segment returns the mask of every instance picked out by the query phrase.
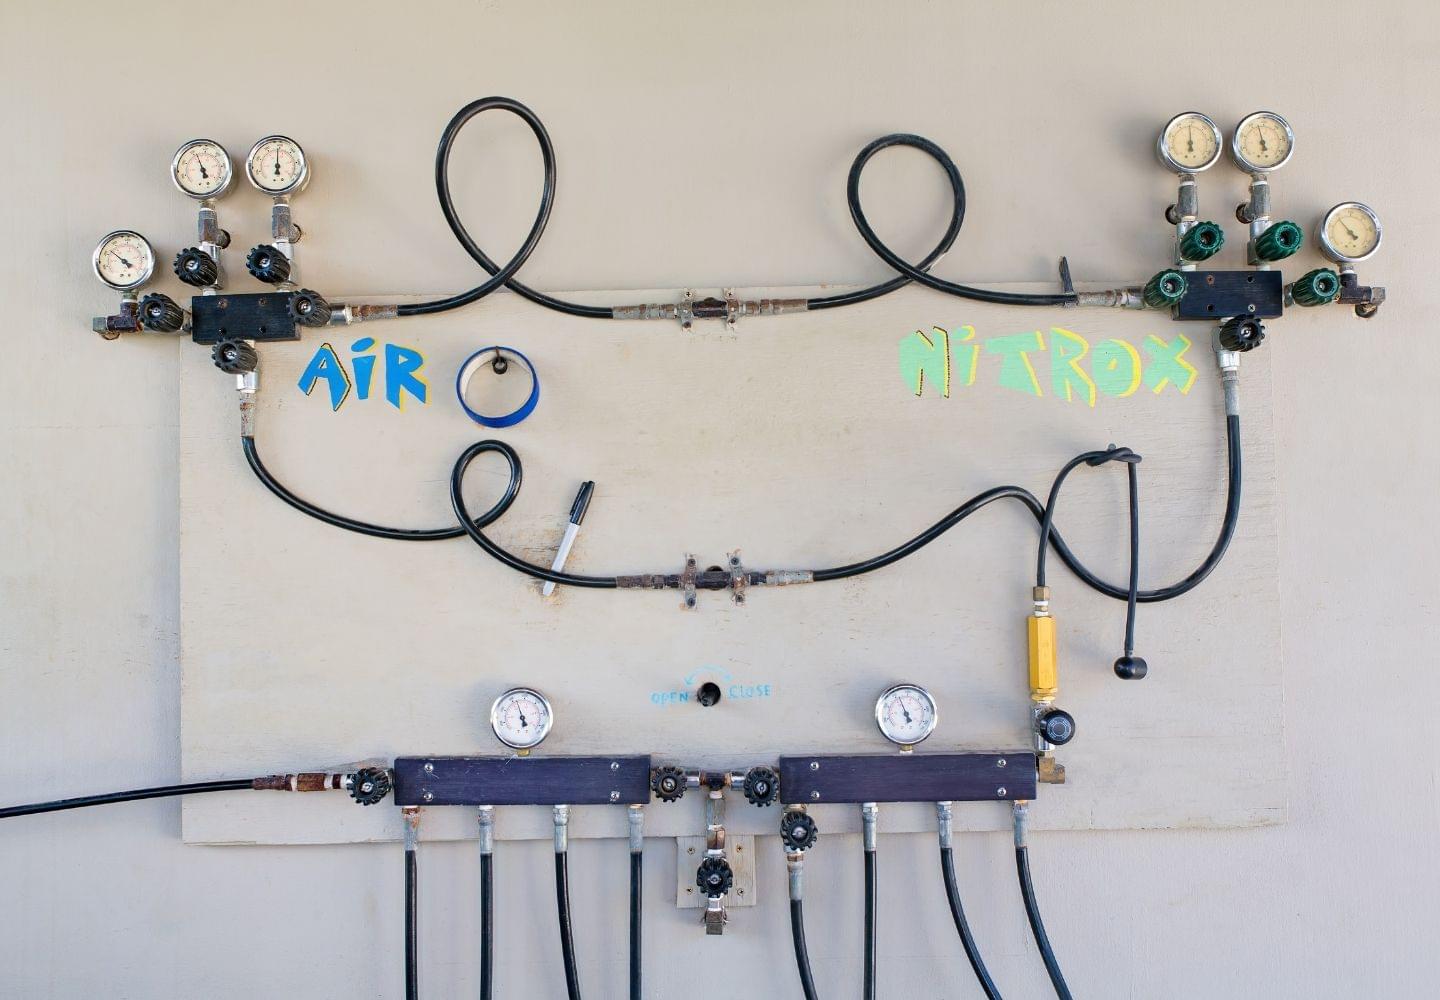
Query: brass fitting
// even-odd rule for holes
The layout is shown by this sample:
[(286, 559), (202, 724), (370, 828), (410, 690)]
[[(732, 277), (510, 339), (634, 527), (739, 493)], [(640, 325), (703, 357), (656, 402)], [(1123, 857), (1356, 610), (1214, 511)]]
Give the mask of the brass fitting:
[(1058, 669), (1055, 619), (1049, 613), (1049, 587), (1035, 587), (1033, 591), (1033, 611), (1027, 620), (1029, 657), (1029, 677), (1032, 700), (1037, 703), (1046, 704), (1052, 703), (1058, 694)]

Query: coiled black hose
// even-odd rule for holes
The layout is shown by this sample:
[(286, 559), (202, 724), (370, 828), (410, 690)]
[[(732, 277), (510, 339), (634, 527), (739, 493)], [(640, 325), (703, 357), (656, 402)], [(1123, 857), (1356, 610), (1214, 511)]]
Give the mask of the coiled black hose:
[(863, 997), (867, 1000), (875, 1000), (876, 994), (878, 889), (878, 876), (876, 851), (870, 847), (864, 851), (865, 861), (865, 943), (863, 983)]
[(629, 992), (630, 1000), (642, 1000), (642, 911), (643, 851), (636, 850), (630, 853), (630, 898), (629, 921)]
[(1049, 941), (1038, 907), (1031, 878), (1027, 846), (1020, 845), (1015, 848), (1017, 871), (1026, 913), (1038, 948), (1057, 997), (1061, 1000), (1073, 1000)]
[(238, 790), (249, 790), (254, 788), (253, 779), (227, 779), (129, 790), (0, 808), (0, 819), (140, 800), (173, 797), (212, 792)]
[(480, 992), (481, 1000), (491, 1000), (493, 979), (493, 854), (483, 852), (480, 859), (481, 929), (480, 976)]
[(407, 1000), (418, 1000), (418, 943), (417, 920), (418, 895), (416, 851), (413, 846), (407, 845), (404, 852), (405, 868), (406, 913), (405, 920), (405, 964), (406, 996)]
[(988, 1000), (1003, 1000), (982, 958), (962, 906), (954, 867), (952, 847), (940, 847), (940, 859), (947, 897), (954, 922), (964, 950), (978, 981)]
[(581, 1000), (573, 943), (568, 881), (567, 851), (556, 851), (555, 856), (555, 883), (559, 928), (564, 969), (569, 1000)]
[(790, 904), (790, 918), (793, 943), (797, 967), (805, 1000), (818, 1000), (811, 969), (805, 937), (803, 911), (803, 899), (791, 899)]

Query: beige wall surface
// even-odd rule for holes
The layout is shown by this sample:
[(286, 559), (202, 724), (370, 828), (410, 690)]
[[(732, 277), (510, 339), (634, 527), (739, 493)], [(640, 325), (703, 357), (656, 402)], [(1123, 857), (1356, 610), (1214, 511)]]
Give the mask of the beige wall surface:
[[(106, 228), (135, 225), (171, 254), (192, 225), (191, 207), (163, 180), (164, 156), (187, 134), (214, 133), (232, 148), (269, 130), (296, 134), (318, 157), (312, 234), (301, 248), (308, 282), (324, 288), (450, 292), (475, 280), (435, 208), (429, 173), (438, 129), (465, 99), (501, 92), (538, 110), (559, 147), (560, 191), (553, 223), (525, 277), (541, 289), (796, 285), (871, 280), (881, 271), (846, 219), (843, 178), (853, 152), (874, 135), (903, 129), (934, 137), (958, 159), (972, 199), (966, 229), (942, 273), (977, 283), (1047, 280), (1061, 251), (1085, 280), (1122, 280), (1153, 271), (1169, 249), (1159, 211), (1174, 192), (1150, 154), (1155, 130), (1173, 112), (1195, 106), (1228, 127), (1250, 109), (1273, 106), (1297, 127), (1296, 160), (1275, 177), (1275, 198), (1309, 227), (1317, 210), (1348, 197), (1370, 202), (1386, 220), (1385, 248), (1362, 269), (1393, 297), (1373, 323), (1286, 319), (1264, 347), (1271, 386), (1284, 728), (1286, 823), (1254, 829), (1037, 833), (1033, 860), (1046, 917), (1077, 997), (1384, 997), (1427, 994), (1440, 968), (1433, 942), (1437, 826), (1426, 651), (1435, 620), (1437, 445), (1437, 346), (1420, 319), (1440, 304), (1422, 244), (1440, 220), (1427, 180), (1440, 149), (1435, 110), (1440, 15), (1431, 4), (1225, 3), (1180, 10), (1144, 3), (1070, 4), (301, 4), (283, 14), (179, 5), (9, 4), (0, 11), (0, 64), (9, 154), (0, 161), (0, 285), (9, 318), (0, 388), (0, 754), (0, 804), (175, 780), (180, 774), (181, 373), (195, 349), (161, 338), (102, 343), (85, 329), (113, 300), (88, 273), (92, 243)], [(0, 997), (391, 997), (401, 993), (401, 866), (394, 844), (226, 848), (183, 845), (178, 804), (146, 803), (0, 822)], [(719, 940), (704, 940), (673, 900), (673, 845), (657, 838), (648, 848), (647, 969), (650, 996), (796, 996), (777, 851), (760, 851), (758, 879), (775, 890)], [(885, 836), (881, 996), (978, 996), (938, 890), (930, 835)], [(496, 879), (506, 939), (495, 981), (502, 996), (562, 995), (549, 905), (548, 844), (508, 842)], [(1007, 833), (967, 835), (959, 871), (976, 931), (1007, 997), (1044, 996), (1045, 982), (1014, 890)], [(473, 844), (434, 843), (422, 858), (423, 995), (455, 998), (475, 992)], [(623, 844), (585, 839), (571, 860), (579, 955), (588, 996), (623, 995)], [(487, 158), (487, 124), (457, 143), (456, 198), (487, 246), (513, 246), (533, 209), (535, 157), (518, 141)], [(858, 992), (861, 878), (856, 838), (834, 837), (835, 862), (810, 893), (811, 950), (823, 995)], [(943, 203), (937, 182), (887, 190), (876, 223), (899, 247), (921, 248)], [(1149, 618), (1170, 646), (1205, 645), (1228, 621), (1175, 610)], [(1227, 166), (1202, 184), (1205, 213), (1222, 221), (1243, 195), (1243, 177)], [(257, 236), (262, 203), (246, 191), (244, 237)], [(464, 317), (485, 332), (483, 304)], [(1252, 597), (1237, 577), (1230, 600)]]

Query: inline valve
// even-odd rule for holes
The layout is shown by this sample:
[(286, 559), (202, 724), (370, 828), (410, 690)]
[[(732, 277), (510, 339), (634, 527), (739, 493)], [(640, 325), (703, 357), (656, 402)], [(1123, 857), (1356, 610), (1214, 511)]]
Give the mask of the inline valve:
[(256, 279), (265, 283), (278, 285), (288, 280), (291, 273), (291, 264), (289, 258), (276, 245), (262, 244), (251, 249), (247, 255), (246, 264), (247, 269)]
[(390, 792), (393, 784), (390, 772), (386, 768), (364, 767), (346, 777), (346, 786), (352, 799), (362, 806), (370, 806), (382, 802)]
[(1046, 707), (1037, 714), (1035, 723), (1037, 734), (1047, 743), (1053, 746), (1062, 746), (1069, 743), (1074, 738), (1076, 731), (1075, 720), (1071, 714), (1058, 708)]
[(687, 787), (687, 776), (682, 768), (667, 765), (655, 769), (651, 777), (651, 789), (659, 800), (667, 803), (678, 801), (683, 795)]
[(723, 857), (708, 856), (703, 859), (698, 867), (696, 877), (696, 885), (709, 899), (718, 899), (728, 894), (732, 887), (734, 878), (732, 868)]
[(1179, 254), (1185, 261), (1198, 262), (1206, 260), (1214, 256), (1223, 248), (1225, 239), (1223, 231), (1219, 225), (1210, 221), (1203, 221), (1195, 224), (1186, 230), (1179, 240)]
[(1288, 258), (1300, 250), (1303, 244), (1303, 232), (1298, 225), (1290, 221), (1282, 221), (1270, 225), (1253, 243), (1254, 256), (1260, 261), (1275, 262)]
[(1156, 273), (1143, 288), (1143, 296), (1146, 306), (1156, 309), (1167, 309), (1179, 303), (1184, 298), (1189, 284), (1181, 271), (1170, 269)]
[(188, 285), (201, 288), (214, 285), (218, 277), (219, 270), (216, 260), (210, 253), (198, 247), (190, 247), (181, 251), (176, 257), (173, 263), (173, 270), (179, 280)]
[(1221, 325), (1218, 334), (1219, 345), (1225, 350), (1235, 352), (1247, 352), (1260, 346), (1265, 336), (1265, 330), (1262, 321), (1251, 317), (1233, 317)]
[(297, 324), (308, 327), (322, 327), (329, 323), (332, 313), (332, 308), (324, 298), (314, 291), (307, 289), (302, 289), (292, 293), (289, 304), (289, 310), (291, 317)]
[(175, 301), (164, 293), (149, 293), (140, 301), (139, 308), (140, 322), (146, 330), (161, 333), (172, 333), (180, 331), (185, 323), (185, 311)]
[(1334, 301), (1340, 292), (1340, 278), (1336, 272), (1328, 268), (1317, 268), (1307, 273), (1293, 283), (1290, 289), (1293, 302), (1299, 306), (1310, 307), (1324, 305)]
[(232, 339), (218, 342), (212, 350), (212, 360), (218, 369), (228, 374), (241, 375), (255, 371), (258, 365), (258, 355), (253, 346), (245, 341)]
[(767, 807), (775, 803), (779, 796), (779, 776), (775, 769), (764, 765), (751, 767), (745, 776), (742, 785), (743, 794), (751, 804), (760, 807)]
[(813, 819), (806, 813), (797, 809), (791, 809), (784, 813), (781, 820), (780, 831), (783, 844), (787, 851), (804, 852), (814, 845), (818, 838), (818, 829)]

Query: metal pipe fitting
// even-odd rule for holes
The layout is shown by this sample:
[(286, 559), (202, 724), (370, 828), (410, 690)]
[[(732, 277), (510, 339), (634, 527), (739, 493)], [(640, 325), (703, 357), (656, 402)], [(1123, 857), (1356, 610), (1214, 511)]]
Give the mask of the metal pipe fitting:
[(569, 805), (558, 804), (553, 807), (554, 837), (554, 850), (556, 854), (565, 853), (568, 849), (568, 841)]
[(481, 805), (477, 809), (479, 830), (479, 850), (482, 855), (491, 855), (494, 851), (494, 807), (489, 805)]
[(874, 802), (861, 803), (861, 810), (863, 830), (864, 850), (868, 852), (875, 852), (877, 845), (877, 834), (878, 804)]
[(644, 837), (643, 833), (644, 811), (643, 805), (633, 804), (628, 806), (629, 844), (631, 853), (641, 853), (643, 849), (643, 843)]
[(803, 898), (803, 877), (804, 851), (791, 851), (786, 853), (788, 875), (789, 897), (792, 902), (800, 902)]
[(1029, 802), (1024, 800), (1016, 800), (1012, 806), (1012, 810), (1014, 837), (1014, 847), (1019, 848), (1026, 847)]
[(953, 831), (952, 827), (953, 813), (953, 807), (951, 801), (942, 801), (936, 803), (939, 845), (941, 849), (948, 849), (952, 847)]
[(421, 809), (417, 806), (404, 806), (401, 810), (404, 823), (404, 847), (406, 851), (415, 851), (418, 843), (418, 832), (421, 816)]

